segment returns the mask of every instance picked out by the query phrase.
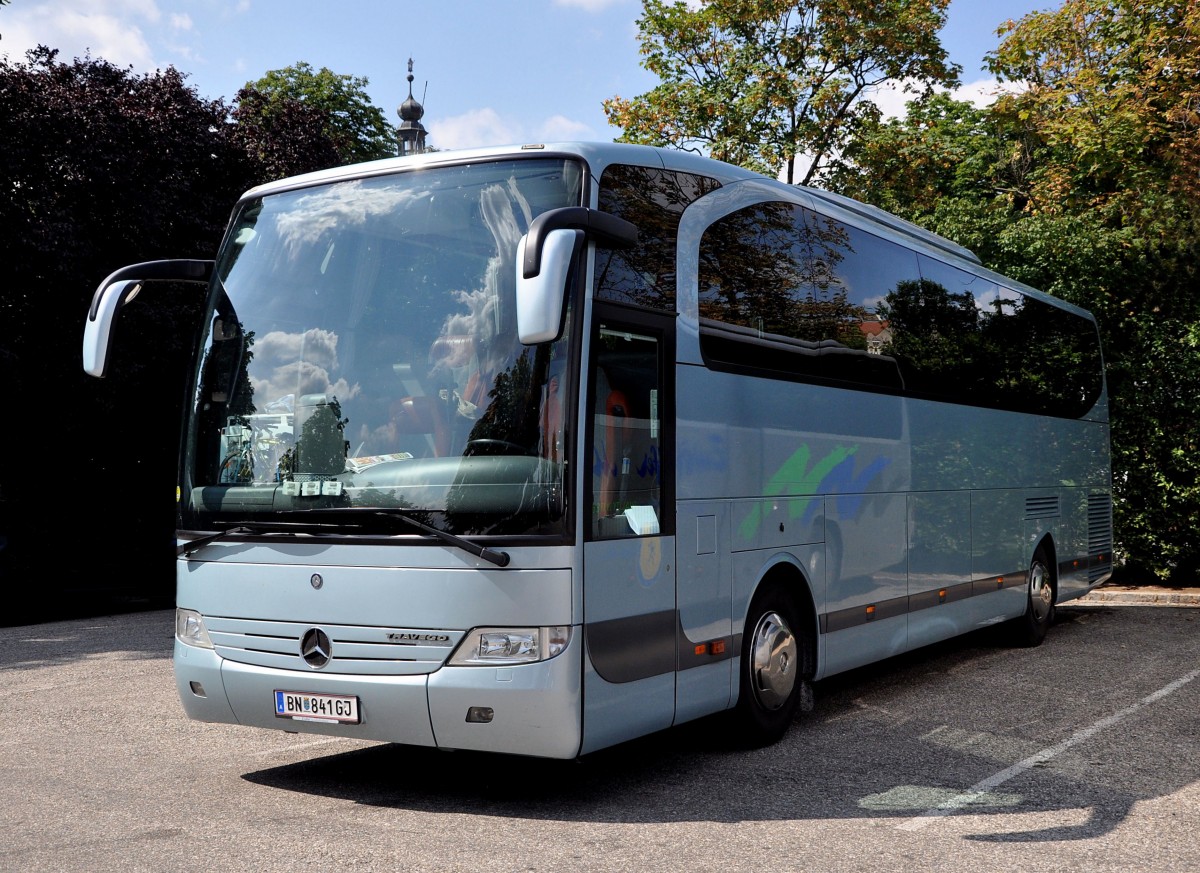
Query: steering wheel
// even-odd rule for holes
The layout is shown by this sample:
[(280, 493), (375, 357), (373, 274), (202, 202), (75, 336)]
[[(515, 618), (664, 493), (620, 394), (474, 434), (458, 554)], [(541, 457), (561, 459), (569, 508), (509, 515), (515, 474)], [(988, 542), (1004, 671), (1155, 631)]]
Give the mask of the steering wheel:
[(507, 440), (490, 438), (469, 440), (463, 450), (463, 456), (482, 455), (495, 455), (510, 454), (529, 455), (533, 454), (528, 448)]

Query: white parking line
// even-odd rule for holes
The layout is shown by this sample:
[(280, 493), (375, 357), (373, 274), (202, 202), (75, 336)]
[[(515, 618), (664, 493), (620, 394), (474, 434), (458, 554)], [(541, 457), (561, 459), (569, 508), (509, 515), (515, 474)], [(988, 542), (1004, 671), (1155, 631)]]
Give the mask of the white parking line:
[(897, 826), (899, 830), (914, 831), (922, 829), (937, 819), (958, 811), (974, 802), (1000, 785), (1039, 765), (1043, 764), (1101, 731), (1116, 724), (1137, 711), (1169, 695), (1200, 676), (1200, 670), (1195, 670), (1156, 691), (1134, 704), (1089, 726), (1078, 731), (1066, 739), (1031, 756), (987, 778), (961, 793)]

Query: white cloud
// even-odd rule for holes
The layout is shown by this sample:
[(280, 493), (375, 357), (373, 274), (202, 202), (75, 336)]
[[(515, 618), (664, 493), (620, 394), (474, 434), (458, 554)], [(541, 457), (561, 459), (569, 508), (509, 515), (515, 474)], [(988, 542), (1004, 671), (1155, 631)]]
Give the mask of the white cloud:
[(457, 116), (431, 119), (427, 117), (422, 121), (429, 133), (429, 144), (440, 150), (481, 147), (529, 142), (550, 142), (596, 139), (595, 131), (589, 126), (562, 115), (549, 116), (531, 131), (519, 122), (502, 116), (492, 108), (480, 108)]
[(190, 16), (185, 13), (175, 13), (170, 16), (169, 21), (171, 27), (176, 30), (189, 31), (193, 29), (193, 22)]
[(562, 115), (554, 115), (543, 122), (538, 126), (537, 136), (539, 140), (548, 142), (557, 141), (590, 140), (595, 138), (595, 133), (590, 126), (570, 119)]
[(885, 118), (905, 117), (906, 113), (906, 103), (915, 98), (914, 94), (905, 92), (900, 84), (889, 81), (869, 91), (865, 97), (878, 106)]
[(492, 108), (470, 110), (460, 115), (436, 120), (426, 119), (423, 124), (429, 132), (429, 140), (431, 145), (441, 150), (508, 144), (519, 142), (523, 139), (523, 132), (519, 124), (504, 119)]
[(1026, 83), (1000, 82), (993, 78), (987, 78), (964, 84), (950, 93), (957, 100), (970, 102), (978, 108), (982, 108), (991, 104), (1001, 95), (1019, 93), (1025, 91), (1027, 87)]
[[(1001, 83), (993, 78), (986, 78), (963, 84), (948, 92), (954, 100), (969, 102), (978, 108), (983, 108), (994, 102), (1000, 94), (1016, 92), (1023, 90), (1021, 86), (1010, 83)], [(903, 118), (906, 114), (906, 103), (916, 97), (915, 93), (903, 91), (902, 84), (894, 82), (887, 82), (873, 90), (868, 96), (881, 110), (885, 118)]]
[(153, 70), (156, 65), (142, 26), (155, 26), (163, 16), (154, 0), (53, 0), (49, 2), (18, 3), (6, 8), (2, 28), (3, 40), (0, 51), (12, 61), (23, 61), (26, 52), (40, 44), (60, 51), (59, 61), (67, 61), (90, 54), (119, 66), (131, 65), (138, 72)]

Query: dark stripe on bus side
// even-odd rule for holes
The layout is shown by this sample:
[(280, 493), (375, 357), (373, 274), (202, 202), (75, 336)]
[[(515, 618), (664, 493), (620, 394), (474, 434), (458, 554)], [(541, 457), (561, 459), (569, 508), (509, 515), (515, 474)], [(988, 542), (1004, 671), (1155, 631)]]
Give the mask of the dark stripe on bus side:
[(821, 634), (854, 628), (871, 622), (904, 615), (985, 594), (1006, 588), (1025, 585), (1026, 573), (988, 577), (876, 602), (833, 611), (821, 616), (819, 624)]
[(657, 675), (674, 672), (676, 668), (676, 630), (679, 622), (676, 609), (589, 623), (584, 628), (587, 653), (596, 672), (606, 681), (613, 683), (631, 682)]
[[(663, 610), (658, 612), (585, 624), (585, 643), (594, 669), (606, 682), (625, 683), (679, 670), (684, 670), (740, 656), (741, 635), (731, 635), (703, 641), (691, 641), (684, 631), (677, 610)], [(819, 618), (819, 632), (823, 634), (854, 628), (873, 622), (921, 611), (1006, 589), (1024, 587), (1027, 582), (1027, 573), (1022, 571), (985, 577), (912, 594), (824, 613)], [(1082, 557), (1058, 563), (1059, 575), (1112, 566), (1111, 555)]]
[(730, 659), (740, 654), (741, 635), (729, 635), (702, 641), (692, 641), (684, 632), (677, 609), (586, 624), (585, 640), (593, 668), (606, 681), (614, 683), (629, 682), (679, 670), (685, 670)]
[(1059, 578), (1068, 575), (1086, 572), (1089, 579), (1102, 575), (1104, 571), (1111, 571), (1113, 565), (1111, 552), (1105, 552), (1100, 554), (1090, 555), (1072, 560), (1059, 562), (1058, 567)]

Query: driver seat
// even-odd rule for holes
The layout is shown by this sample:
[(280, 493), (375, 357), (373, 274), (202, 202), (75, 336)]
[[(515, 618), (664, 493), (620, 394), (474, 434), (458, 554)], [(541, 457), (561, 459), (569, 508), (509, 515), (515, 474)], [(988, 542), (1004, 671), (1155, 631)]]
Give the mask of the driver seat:
[[(440, 401), (436, 398), (425, 396), (411, 396), (403, 398), (392, 405), (390, 411), (393, 428), (397, 436), (418, 435), (424, 436), (433, 456), (440, 457), (446, 456), (449, 451), (449, 435)], [(402, 441), (400, 449), (412, 452), (412, 440)], [(411, 452), (419, 456), (423, 453)]]

